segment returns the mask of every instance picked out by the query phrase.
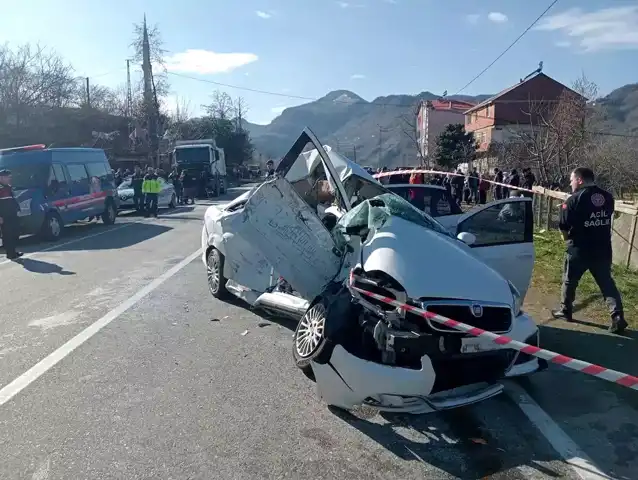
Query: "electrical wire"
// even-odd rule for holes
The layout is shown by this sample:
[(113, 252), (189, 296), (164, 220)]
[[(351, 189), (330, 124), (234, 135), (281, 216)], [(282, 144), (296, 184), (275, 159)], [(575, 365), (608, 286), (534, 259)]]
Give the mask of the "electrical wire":
[(549, 11), (553, 7), (558, 3), (558, 0), (553, 0), (551, 4), (517, 37), (506, 49), (502, 52), (486, 67), (477, 75), (458, 91), (455, 95), (457, 95), (471, 85), (485, 73), (499, 60), (522, 39)]

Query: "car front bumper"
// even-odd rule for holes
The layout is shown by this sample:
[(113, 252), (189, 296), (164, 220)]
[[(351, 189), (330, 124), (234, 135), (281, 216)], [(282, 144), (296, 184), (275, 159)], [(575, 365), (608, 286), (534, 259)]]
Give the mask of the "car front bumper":
[[(336, 345), (327, 364), (312, 363), (319, 395), (326, 403), (349, 410), (360, 405), (367, 405), (386, 411), (420, 414), (460, 407), (486, 400), (502, 392), (504, 386), (499, 383), (490, 383), (481, 381), (462, 385), (432, 393), (436, 388), (434, 383), (445, 382), (445, 377), (437, 379), (437, 373), (430, 358), (426, 355), (421, 358), (422, 368), (418, 370), (381, 364), (356, 357), (340, 345)], [(505, 371), (505, 378), (528, 375), (545, 368), (546, 364), (533, 357), (519, 356), (518, 352), (512, 352), (511, 363)], [(532, 337), (538, 338), (538, 328), (527, 314), (521, 314), (515, 321), (513, 327), (508, 336), (517, 340), (524, 341)], [(497, 352), (505, 348), (490, 342), (482, 353)], [(442, 376), (447, 369), (437, 369)]]

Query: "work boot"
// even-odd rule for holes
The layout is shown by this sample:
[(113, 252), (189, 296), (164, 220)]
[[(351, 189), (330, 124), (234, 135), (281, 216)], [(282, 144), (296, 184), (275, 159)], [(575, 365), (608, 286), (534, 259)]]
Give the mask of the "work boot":
[(612, 318), (611, 324), (609, 328), (610, 333), (618, 334), (622, 334), (628, 326), (628, 324), (625, 320), (622, 315), (617, 315)]
[(16, 260), (24, 255), (22, 252), (20, 252), (18, 251), (11, 255), (7, 255), (7, 259), (12, 260)]
[(556, 310), (552, 310), (552, 315), (555, 319), (564, 320), (568, 322), (572, 322), (573, 321), (572, 314), (564, 309), (562, 308)]

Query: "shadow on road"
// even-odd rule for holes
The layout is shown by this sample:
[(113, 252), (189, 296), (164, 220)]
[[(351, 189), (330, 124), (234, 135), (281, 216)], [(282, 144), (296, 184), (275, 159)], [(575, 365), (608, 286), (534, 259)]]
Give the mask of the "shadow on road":
[(66, 245), (63, 243), (58, 246), (50, 248), (48, 251), (71, 251), (94, 250), (102, 250), (123, 249), (143, 242), (172, 230), (172, 227), (148, 223), (133, 223), (118, 232), (117, 235), (101, 235), (88, 238), (86, 240), (78, 239), (78, 241)]
[[(525, 434), (525, 429), (521, 429), (522, 444), (513, 445), (502, 441), (498, 427), (495, 431), (486, 427), (469, 408), (460, 408), (435, 414), (417, 415), (386, 413), (380, 414), (385, 423), (378, 423), (369, 420), (376, 416), (376, 410), (368, 407), (361, 409), (364, 415), (355, 414), (333, 407), (328, 407), (334, 415), (361, 432), (399, 458), (406, 461), (415, 461), (438, 468), (457, 478), (471, 480), (479, 478), (487, 478), (523, 465), (535, 470), (544, 478), (560, 478), (562, 474), (544, 466), (539, 463), (561, 460), (549, 446), (534, 445), (539, 442), (530, 434)], [(500, 402), (503, 411), (512, 408), (505, 399), (495, 398), (489, 402)], [(527, 443), (529, 448), (520, 448)]]
[(15, 263), (21, 265), (24, 269), (34, 273), (47, 274), (57, 274), (65, 276), (71, 275), (75, 275), (75, 272), (65, 270), (59, 265), (43, 261), (30, 258), (22, 258), (15, 261)]

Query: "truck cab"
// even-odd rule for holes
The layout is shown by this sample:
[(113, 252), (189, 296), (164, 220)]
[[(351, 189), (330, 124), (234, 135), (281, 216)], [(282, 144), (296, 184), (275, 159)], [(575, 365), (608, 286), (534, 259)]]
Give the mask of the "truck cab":
[[(172, 165), (180, 171), (185, 171), (200, 187), (197, 195), (205, 197), (209, 191), (214, 197), (226, 192), (226, 166), (224, 150), (218, 147), (214, 139), (201, 139), (199, 140), (186, 140), (176, 142), (172, 156)], [(201, 180), (204, 174), (207, 178), (205, 185)]]

